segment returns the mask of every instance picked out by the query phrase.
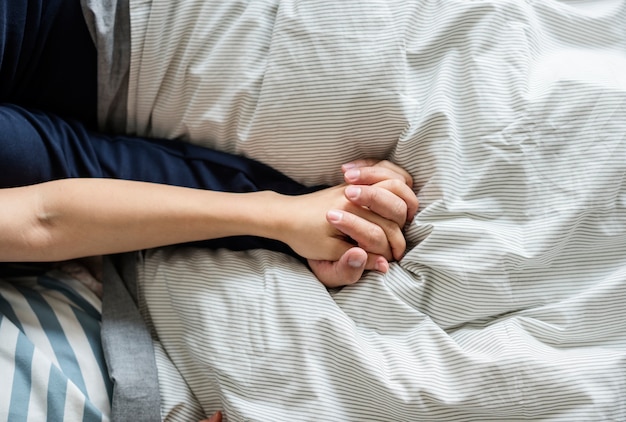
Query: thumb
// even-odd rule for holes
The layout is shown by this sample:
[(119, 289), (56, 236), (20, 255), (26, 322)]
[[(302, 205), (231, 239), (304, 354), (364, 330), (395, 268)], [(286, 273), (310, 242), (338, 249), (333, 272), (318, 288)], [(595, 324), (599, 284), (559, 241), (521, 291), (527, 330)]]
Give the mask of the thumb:
[(342, 255), (338, 261), (307, 260), (315, 276), (327, 287), (332, 288), (356, 283), (362, 276), (368, 261), (368, 255), (362, 248), (354, 247), (348, 250)]

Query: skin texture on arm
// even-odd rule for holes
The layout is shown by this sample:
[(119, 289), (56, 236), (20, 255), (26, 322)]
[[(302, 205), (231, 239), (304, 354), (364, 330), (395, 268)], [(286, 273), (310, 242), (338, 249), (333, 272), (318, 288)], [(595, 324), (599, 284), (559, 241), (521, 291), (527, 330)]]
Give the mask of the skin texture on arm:
[[(380, 198), (386, 200), (395, 196), (401, 202), (412, 202), (412, 191), (394, 193), (394, 188), (388, 186), (391, 173), (379, 177), (380, 181), (373, 183), (360, 195), (361, 201), (373, 201), (369, 206), (354, 203), (345, 195), (346, 187), (340, 186), (301, 196), (286, 196), (267, 191), (242, 194), (207, 191), (147, 183), (105, 179), (68, 179), (0, 191), (0, 261), (57, 261), (79, 257), (136, 250), (171, 244), (239, 235), (254, 235), (282, 241), (311, 262), (312, 269), (324, 284), (333, 286), (355, 282), (365, 269), (386, 270), (386, 262), (399, 256), (405, 250), (401, 229), (408, 208), (389, 210)], [(379, 199), (366, 193), (375, 192)], [(342, 216), (337, 222), (332, 216)], [(364, 166), (365, 174), (370, 167)]]

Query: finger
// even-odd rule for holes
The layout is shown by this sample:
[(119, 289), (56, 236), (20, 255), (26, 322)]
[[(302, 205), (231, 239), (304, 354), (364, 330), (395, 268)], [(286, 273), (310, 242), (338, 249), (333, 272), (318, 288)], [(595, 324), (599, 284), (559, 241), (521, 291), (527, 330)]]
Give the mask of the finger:
[(360, 279), (365, 269), (368, 257), (366, 252), (362, 249), (357, 247), (353, 247), (344, 253), (338, 261), (307, 260), (313, 272), (317, 277), (325, 286), (330, 288), (339, 287), (355, 283)]
[(404, 179), (407, 186), (412, 187), (413, 185), (413, 179), (411, 175), (408, 171), (392, 162), (387, 160), (383, 160), (374, 165), (378, 167), (383, 167), (388, 169), (403, 176)]
[(367, 160), (357, 160), (351, 163), (342, 165), (345, 181), (352, 184), (374, 184), (380, 181), (388, 179), (397, 179), (403, 181), (407, 186), (412, 187), (413, 183), (412, 177), (407, 171), (396, 165), (386, 160), (378, 162)]
[(417, 196), (411, 187), (395, 180), (387, 180), (377, 183), (375, 187), (384, 189), (393, 193), (402, 199), (406, 206), (406, 221), (412, 221), (419, 209), (419, 201)]
[(414, 217), (418, 207), (418, 201), (416, 196), (410, 188), (397, 180), (389, 180), (378, 184), (374, 186), (360, 185), (362, 186), (347, 186), (344, 191), (346, 197), (352, 204), (365, 207), (384, 218), (395, 222), (399, 227), (403, 227), (406, 222)]
[(388, 262), (385, 258), (378, 255), (368, 254), (362, 249), (358, 247), (353, 247), (345, 252), (338, 261), (308, 260), (309, 265), (316, 276), (326, 287), (333, 288), (353, 284), (360, 280), (365, 270), (376, 270), (382, 272), (388, 271), (389, 266)]
[(382, 256), (373, 254), (368, 254), (368, 257), (365, 269), (368, 270), (372, 270), (377, 271), (382, 273), (386, 273), (389, 269), (389, 261)]
[(382, 160), (371, 158), (366, 158), (364, 159), (358, 159), (348, 163), (346, 163), (342, 165), (342, 171), (346, 171), (353, 168), (369, 167), (374, 166), (379, 162)]
[(221, 422), (222, 420), (222, 416), (221, 412), (217, 411), (219, 412), (214, 413), (210, 418), (202, 420), (202, 421), (199, 422)]
[(400, 227), (392, 221), (385, 219), (378, 215), (362, 207), (354, 207), (350, 212), (335, 210), (330, 210), (326, 216), (328, 221), (333, 227), (352, 239), (362, 248), (368, 252), (373, 254), (382, 255), (386, 260), (400, 259), (406, 247), (406, 242)]
[(328, 222), (337, 230), (350, 239), (360, 247), (371, 253), (382, 255), (387, 259), (392, 259), (393, 255), (390, 242), (384, 229), (378, 224), (371, 222), (377, 217), (372, 213), (371, 220), (362, 217), (358, 214), (364, 214), (366, 210), (360, 207), (354, 207), (353, 212), (349, 212), (337, 210), (329, 210), (326, 215)]

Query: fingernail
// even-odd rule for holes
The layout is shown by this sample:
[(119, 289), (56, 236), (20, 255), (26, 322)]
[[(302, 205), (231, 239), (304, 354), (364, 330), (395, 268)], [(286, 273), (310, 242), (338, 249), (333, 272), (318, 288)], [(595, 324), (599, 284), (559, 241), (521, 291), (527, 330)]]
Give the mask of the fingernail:
[(327, 212), (327, 218), (332, 222), (337, 223), (341, 221), (343, 217), (343, 213), (339, 211), (331, 210)]
[(342, 169), (345, 171), (352, 169), (356, 167), (356, 164), (352, 162), (350, 162), (342, 165)]
[(376, 260), (375, 265), (375, 269), (378, 271), (382, 273), (386, 273), (389, 269), (389, 265), (387, 261), (383, 258), (380, 258)]
[(355, 259), (349, 259), (348, 262), (349, 266), (353, 267), (354, 268), (360, 268), (364, 266), (366, 261), (361, 258), (357, 258)]
[(354, 168), (345, 172), (344, 176), (346, 181), (350, 182), (358, 180), (360, 176), (360, 170), (355, 168)]
[(352, 200), (356, 200), (360, 195), (362, 190), (360, 187), (352, 186), (348, 186), (345, 192), (348, 199)]

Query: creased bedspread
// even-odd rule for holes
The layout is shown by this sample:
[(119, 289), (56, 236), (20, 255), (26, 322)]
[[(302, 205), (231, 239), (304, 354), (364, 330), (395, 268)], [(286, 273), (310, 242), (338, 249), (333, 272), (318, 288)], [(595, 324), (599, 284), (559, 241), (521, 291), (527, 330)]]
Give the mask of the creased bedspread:
[(339, 182), (339, 164), (364, 155), (390, 159), (412, 172), (421, 203), (419, 215), (405, 231), (410, 246), (405, 257), (385, 274), (369, 273), (356, 285), (329, 292), (296, 260), (268, 251), (237, 252), (174, 248), (151, 251), (140, 270), (142, 306), (162, 347), (159, 357), (174, 364), (160, 372), (166, 414), (182, 421), (222, 407), (230, 420), (339, 420), (343, 421), (486, 420), (626, 420), (626, 1), (581, 1), (271, 1), (154, 1), (148, 14), (145, 3), (131, 5), (134, 32), (129, 105), (129, 128), (138, 133), (179, 138), (254, 157), (307, 184)]

